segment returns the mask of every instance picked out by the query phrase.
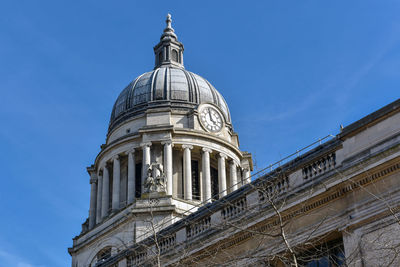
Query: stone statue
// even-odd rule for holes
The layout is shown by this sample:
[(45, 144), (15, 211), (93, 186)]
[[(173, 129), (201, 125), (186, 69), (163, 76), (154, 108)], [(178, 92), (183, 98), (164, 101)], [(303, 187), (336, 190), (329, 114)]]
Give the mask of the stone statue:
[(145, 193), (157, 193), (166, 192), (166, 178), (161, 164), (156, 163), (152, 163), (149, 167), (147, 171), (147, 177), (145, 181), (144, 186)]

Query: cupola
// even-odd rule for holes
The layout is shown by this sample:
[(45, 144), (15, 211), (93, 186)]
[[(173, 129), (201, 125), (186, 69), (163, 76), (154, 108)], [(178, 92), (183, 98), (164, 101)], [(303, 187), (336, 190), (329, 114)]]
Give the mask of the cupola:
[(166, 23), (167, 25), (160, 39), (160, 42), (154, 47), (155, 59), (155, 69), (164, 66), (168, 65), (177, 67), (184, 68), (183, 63), (183, 55), (184, 47), (182, 43), (178, 41), (177, 35), (175, 34), (174, 30), (171, 25), (172, 20), (170, 14), (167, 15)]

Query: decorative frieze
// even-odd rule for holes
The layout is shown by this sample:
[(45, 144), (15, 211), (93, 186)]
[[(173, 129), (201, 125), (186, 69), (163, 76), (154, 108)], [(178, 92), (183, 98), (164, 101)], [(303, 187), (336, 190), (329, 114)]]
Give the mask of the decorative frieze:
[(229, 219), (237, 216), (245, 211), (247, 207), (247, 202), (246, 197), (244, 197), (230, 204), (221, 211), (221, 215), (224, 221)]
[(211, 217), (209, 216), (197, 221), (197, 222), (186, 227), (186, 233), (187, 239), (189, 239), (193, 238), (210, 229), (211, 225)]
[(304, 167), (303, 167), (302, 171), (303, 175), (303, 178), (306, 179), (312, 178), (322, 174), (332, 169), (336, 166), (336, 154), (337, 153), (333, 152), (322, 157), (310, 164)]

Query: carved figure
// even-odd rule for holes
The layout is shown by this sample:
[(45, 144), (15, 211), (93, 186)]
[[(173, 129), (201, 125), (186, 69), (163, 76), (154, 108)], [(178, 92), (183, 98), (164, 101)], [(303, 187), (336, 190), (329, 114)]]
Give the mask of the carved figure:
[(157, 163), (152, 163), (149, 167), (147, 171), (147, 177), (145, 181), (144, 188), (146, 193), (162, 192), (166, 192), (166, 180), (165, 175), (163, 171), (162, 165)]

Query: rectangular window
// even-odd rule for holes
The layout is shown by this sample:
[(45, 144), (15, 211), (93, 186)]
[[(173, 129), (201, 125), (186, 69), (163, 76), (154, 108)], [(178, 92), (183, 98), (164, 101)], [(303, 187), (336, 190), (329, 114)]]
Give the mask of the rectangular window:
[(219, 199), (219, 193), (218, 176), (218, 170), (214, 168), (211, 167), (211, 186), (212, 200), (216, 200)]
[(296, 257), (300, 266), (315, 267), (334, 267), (345, 266), (345, 257), (343, 243), (342, 239), (332, 241), (316, 245), (309, 249), (305, 249), (305, 251)]
[(135, 198), (139, 198), (141, 197), (142, 183), (142, 163), (137, 163), (135, 166)]
[(191, 161), (192, 179), (192, 196), (194, 200), (200, 200), (200, 188), (199, 169), (199, 165), (197, 160), (193, 160)]

